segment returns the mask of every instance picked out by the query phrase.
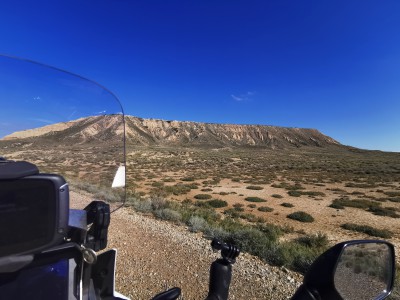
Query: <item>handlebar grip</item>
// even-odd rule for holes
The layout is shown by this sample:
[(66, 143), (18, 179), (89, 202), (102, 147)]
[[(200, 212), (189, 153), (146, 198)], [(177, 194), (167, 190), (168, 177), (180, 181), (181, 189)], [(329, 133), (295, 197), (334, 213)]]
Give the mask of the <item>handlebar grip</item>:
[(227, 300), (228, 298), (229, 288), (232, 276), (232, 267), (230, 263), (223, 259), (218, 259), (212, 263), (210, 270), (210, 274), (209, 293), (206, 300)]

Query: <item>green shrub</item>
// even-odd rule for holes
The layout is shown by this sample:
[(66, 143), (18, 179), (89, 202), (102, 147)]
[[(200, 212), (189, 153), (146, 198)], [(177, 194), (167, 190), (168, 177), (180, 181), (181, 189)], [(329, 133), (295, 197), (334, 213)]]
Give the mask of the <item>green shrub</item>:
[(270, 207), (264, 206), (260, 206), (262, 207), (258, 207), (258, 210), (262, 212), (272, 212), (274, 209)]
[(387, 201), (398, 203), (400, 202), (400, 197), (391, 197), (386, 199), (389, 200)]
[(288, 218), (302, 222), (306, 222), (310, 223), (314, 221), (314, 218), (309, 214), (305, 212), (301, 211), (297, 211), (297, 212), (292, 213), (287, 216)]
[(137, 211), (147, 213), (145, 212), (150, 212), (154, 209), (152, 209), (152, 204), (150, 200), (148, 199), (144, 199), (146, 200), (141, 200), (134, 202), (133, 206)]
[(251, 186), (247, 186), (246, 189), (255, 190), (262, 190), (263, 188), (263, 187), (255, 185), (249, 185)]
[(363, 188), (376, 188), (377, 186), (375, 184), (371, 183), (362, 183), (348, 182), (350, 183), (346, 183), (345, 186), (346, 187)]
[(383, 230), (374, 228), (370, 226), (366, 225), (359, 225), (352, 223), (346, 223), (341, 225), (342, 228), (348, 230), (364, 233), (368, 235), (373, 236), (384, 238), (391, 238), (394, 234), (390, 231), (385, 229)]
[(212, 198), (212, 196), (208, 194), (198, 194), (194, 196), (195, 199), (202, 200), (207, 200)]
[(244, 219), (250, 222), (254, 223), (259, 221), (259, 219), (254, 214), (248, 213), (244, 213), (239, 215), (239, 217), (242, 219)]
[(185, 177), (180, 180), (184, 181), (193, 181), (196, 179), (194, 177), (190, 176), (186, 177)]
[(283, 196), (278, 194), (272, 194), (271, 196), (274, 198), (283, 198)]
[(204, 188), (200, 190), (203, 192), (210, 192), (214, 191), (210, 188)]
[(373, 201), (361, 199), (356, 199), (352, 200), (346, 197), (340, 197), (342, 198), (334, 199), (330, 207), (339, 208), (343, 207), (347, 207), (360, 208), (365, 210), (373, 207), (377, 207), (381, 205), (382, 204)]
[(208, 228), (208, 224), (206, 220), (204, 220), (204, 218), (197, 216), (193, 216), (189, 219), (188, 223), (190, 231), (195, 232), (202, 232), (204, 231)]
[(396, 213), (396, 212), (393, 208), (375, 207), (371, 207), (367, 210), (373, 213), (375, 215), (392, 217), (393, 218), (400, 218), (400, 215)]
[(253, 208), (253, 209), (257, 207), (255, 204), (251, 204), (247, 205), (247, 207), (252, 208)]
[(295, 197), (300, 197), (301, 195), (314, 196), (324, 196), (326, 195), (322, 192), (312, 191), (304, 191), (294, 190), (290, 190), (289, 192), (288, 190), (288, 195)]
[(316, 248), (327, 247), (329, 242), (327, 235), (322, 233), (318, 233), (314, 235), (308, 235), (300, 237), (296, 239), (297, 242), (311, 248)]
[(217, 199), (212, 199), (214, 200), (210, 200), (206, 202), (206, 203), (212, 207), (217, 208), (225, 207), (228, 206), (227, 202), (223, 200)]
[(338, 203), (332, 202), (334, 203), (331, 203), (328, 207), (334, 208), (335, 209), (344, 209), (346, 208), (342, 205)]
[(175, 182), (175, 179), (174, 179), (170, 177), (166, 178), (165, 179), (164, 177), (163, 182)]
[(149, 200), (150, 200), (151, 204), (153, 210), (157, 210), (165, 208), (167, 208), (168, 204), (168, 203), (165, 198), (156, 196), (151, 196)]
[(163, 209), (162, 209), (154, 211), (154, 215), (161, 219), (176, 222), (178, 222), (182, 220), (182, 217), (180, 213), (174, 210), (167, 208)]
[(295, 190), (290, 190), (289, 192), (288, 190), (288, 195), (294, 197), (299, 197), (303, 194), (299, 191)]
[(244, 210), (243, 208), (230, 208), (225, 210), (224, 209), (224, 214), (229, 216), (233, 218), (240, 218), (238, 217), (242, 214), (240, 214), (241, 211), (245, 211)]
[(284, 207), (291, 208), (295, 206), (293, 204), (284, 202), (285, 203), (283, 203), (280, 205)]
[(164, 189), (168, 194), (178, 195), (187, 194), (191, 189), (189, 186), (179, 183), (173, 186), (165, 186)]
[(258, 197), (246, 197), (245, 200), (249, 202), (266, 202), (266, 200)]
[(383, 193), (390, 197), (396, 197), (400, 196), (400, 191), (388, 191)]

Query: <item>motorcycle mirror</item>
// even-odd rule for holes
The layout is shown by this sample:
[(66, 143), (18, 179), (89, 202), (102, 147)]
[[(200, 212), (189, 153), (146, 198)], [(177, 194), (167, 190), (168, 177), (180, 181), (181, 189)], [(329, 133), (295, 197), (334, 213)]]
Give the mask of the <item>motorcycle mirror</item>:
[(394, 271), (393, 262), (394, 262), (391, 249), (388, 244), (379, 242), (372, 242), (370, 243), (358, 243), (345, 246), (339, 258), (334, 274), (334, 283), (336, 289), (343, 299), (372, 299), (384, 299), (389, 295), (393, 281), (392, 279)]
[(393, 288), (395, 272), (394, 246), (386, 241), (372, 240), (358, 240), (339, 243), (326, 251), (313, 263), (304, 278), (302, 286), (298, 289), (292, 299), (314, 300), (319, 299), (337, 300), (342, 299), (348, 300), (363, 299), (373, 299), (377, 300), (384, 299), (389, 296)]

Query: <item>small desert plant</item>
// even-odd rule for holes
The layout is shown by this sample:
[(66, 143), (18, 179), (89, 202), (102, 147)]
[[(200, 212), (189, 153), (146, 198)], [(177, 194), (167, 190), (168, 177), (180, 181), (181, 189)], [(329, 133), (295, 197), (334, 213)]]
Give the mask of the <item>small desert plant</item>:
[(400, 218), (400, 215), (396, 213), (395, 209), (391, 208), (377, 207), (371, 207), (367, 210), (369, 211), (376, 215), (382, 216), (386, 216), (394, 218)]
[(288, 218), (302, 222), (305, 222), (310, 223), (314, 221), (314, 218), (309, 214), (305, 212), (301, 211), (297, 211), (297, 212), (292, 213), (287, 216)]
[(360, 225), (352, 223), (346, 223), (341, 225), (342, 228), (348, 230), (364, 233), (368, 235), (373, 236), (384, 238), (390, 238), (394, 235), (391, 231), (384, 229), (383, 230), (375, 228), (371, 226), (365, 225)]
[(249, 202), (266, 202), (266, 200), (258, 197), (246, 197), (245, 200)]
[(216, 208), (219, 208), (228, 206), (227, 202), (223, 200), (217, 199), (212, 199), (214, 200), (210, 200), (206, 202), (209, 206)]
[(323, 233), (318, 233), (314, 235), (308, 235), (300, 237), (296, 239), (297, 242), (307, 246), (311, 248), (315, 248), (324, 247), (328, 246), (329, 241), (327, 235)]
[(166, 220), (176, 222), (180, 222), (182, 219), (182, 217), (180, 213), (174, 210), (167, 208), (163, 209), (156, 210), (154, 211), (154, 215), (163, 220)]
[(295, 190), (290, 190), (289, 192), (288, 190), (288, 195), (294, 197), (299, 197), (303, 194), (299, 191)]
[(198, 194), (194, 196), (195, 199), (202, 200), (207, 200), (212, 198), (212, 196), (208, 194)]
[(263, 188), (263, 187), (255, 185), (249, 185), (251, 186), (247, 186), (246, 189), (255, 190), (262, 190)]
[(290, 203), (285, 202), (280, 205), (284, 207), (290, 208), (294, 207), (294, 205)]
[(283, 196), (279, 194), (272, 194), (271, 196), (274, 198), (283, 198)]
[(273, 210), (273, 208), (265, 206), (260, 206), (262, 207), (258, 207), (258, 210), (262, 212), (272, 212)]
[(189, 219), (188, 223), (190, 231), (195, 232), (204, 231), (207, 227), (208, 229), (208, 224), (206, 220), (204, 220), (204, 218), (197, 216), (193, 216)]

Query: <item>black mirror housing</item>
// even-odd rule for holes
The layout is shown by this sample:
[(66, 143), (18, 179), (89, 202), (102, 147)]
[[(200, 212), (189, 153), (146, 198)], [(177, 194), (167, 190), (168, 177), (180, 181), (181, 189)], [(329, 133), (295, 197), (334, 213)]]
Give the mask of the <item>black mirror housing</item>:
[[(345, 256), (349, 257), (350, 252), (355, 257), (348, 258), (348, 263), (357, 256), (362, 257), (368, 257), (367, 253), (369, 250), (369, 260), (366, 260), (365, 266), (371, 263), (371, 250), (375, 258), (382, 252), (382, 249), (387, 250), (383, 259), (379, 259), (384, 263), (382, 275), (384, 282), (381, 282), (382, 290), (375, 295), (369, 294), (372, 299), (383, 299), (390, 295), (394, 284), (395, 271), (394, 246), (386, 241), (376, 240), (354, 240), (340, 243), (334, 246), (321, 255), (311, 266), (304, 278), (303, 284), (291, 299), (308, 299), (313, 300), (322, 299), (326, 300), (353, 299), (352, 296), (347, 296), (348, 293), (354, 295), (355, 299), (361, 299), (359, 293), (366, 291), (358, 290), (353, 281), (341, 281), (346, 283), (347, 290), (352, 289), (349, 293), (339, 286), (340, 282), (334, 277), (337, 273), (339, 262), (341, 273), (344, 267), (352, 267), (344, 261)], [(357, 269), (351, 269), (350, 273), (361, 278), (369, 275)], [(375, 274), (372, 276), (379, 276), (380, 274)], [(360, 250), (356, 253), (352, 253), (358, 250)]]

